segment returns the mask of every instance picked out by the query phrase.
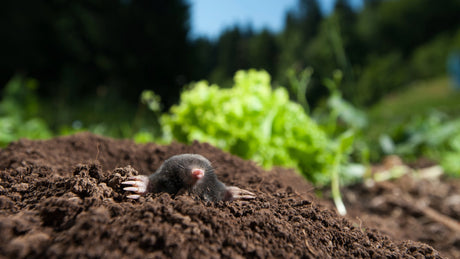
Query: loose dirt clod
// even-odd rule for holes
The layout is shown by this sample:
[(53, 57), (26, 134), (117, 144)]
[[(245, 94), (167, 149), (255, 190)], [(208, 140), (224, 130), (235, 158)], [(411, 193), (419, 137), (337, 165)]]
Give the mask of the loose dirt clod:
[[(270, 171), (264, 171), (253, 162), (240, 159), (209, 145), (196, 142), (189, 146), (176, 143), (166, 146), (152, 144), (138, 145), (126, 140), (115, 140), (85, 133), (72, 136), (55, 138), (47, 141), (35, 141), (21, 140), (0, 151), (0, 255), (10, 258), (62, 258), (91, 257), (118, 258), (122, 257), (137, 258), (169, 257), (178, 258), (240, 258), (245, 257), (268, 258), (295, 258), (406, 257), (441, 258), (437, 251), (425, 244), (412, 241), (395, 241), (373, 229), (359, 227), (332, 211), (320, 206), (318, 201), (309, 193), (312, 188), (291, 170), (276, 168)], [(166, 158), (180, 153), (198, 153), (208, 158), (216, 167), (216, 174), (228, 185), (237, 185), (258, 195), (255, 199), (248, 201), (222, 202), (212, 203), (196, 200), (186, 194), (174, 196), (165, 193), (148, 194), (135, 201), (127, 199), (120, 183), (129, 177), (138, 174), (147, 175), (155, 171)]]

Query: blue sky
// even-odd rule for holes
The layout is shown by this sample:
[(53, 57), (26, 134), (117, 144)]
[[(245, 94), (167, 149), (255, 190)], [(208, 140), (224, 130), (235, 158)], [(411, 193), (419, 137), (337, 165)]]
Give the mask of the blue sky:
[[(213, 38), (217, 37), (223, 29), (230, 27), (236, 24), (243, 25), (251, 24), (254, 29), (258, 30), (264, 28), (268, 28), (273, 31), (277, 31), (281, 30), (284, 24), (284, 16), (286, 11), (296, 6), (297, 0), (188, 0), (191, 4), (191, 37), (206, 36)], [(326, 14), (332, 10), (335, 0), (319, 0), (322, 9)], [(362, 0), (351, 0), (353, 6), (361, 6)]]

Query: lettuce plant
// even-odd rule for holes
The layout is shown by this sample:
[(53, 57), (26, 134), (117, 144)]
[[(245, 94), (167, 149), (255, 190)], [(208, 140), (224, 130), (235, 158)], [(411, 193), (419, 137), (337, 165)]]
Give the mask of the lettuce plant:
[(295, 168), (311, 181), (319, 185), (330, 183), (330, 169), (336, 158), (333, 151), (331, 142), (324, 131), (308, 116), (300, 105), (289, 100), (288, 92), (282, 87), (273, 90), (270, 84), (270, 75), (263, 71), (250, 70), (237, 72), (234, 78), (234, 84), (232, 88), (224, 89), (204, 81), (196, 83), (181, 94), (180, 104), (172, 107), (169, 114), (162, 115), (161, 121), (166, 135), (179, 141), (187, 143), (197, 140), (210, 143), (220, 148), (244, 158), (253, 160), (266, 167), (276, 165)]

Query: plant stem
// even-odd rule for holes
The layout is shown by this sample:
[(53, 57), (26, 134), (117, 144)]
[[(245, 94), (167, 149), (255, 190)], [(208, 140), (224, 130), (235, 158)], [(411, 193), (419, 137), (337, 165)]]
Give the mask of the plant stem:
[(341, 197), (340, 189), (339, 176), (339, 170), (340, 162), (342, 154), (341, 155), (340, 150), (338, 150), (335, 156), (334, 163), (332, 170), (332, 176), (331, 189), (332, 195), (336, 208), (340, 215), (346, 215), (346, 209)]

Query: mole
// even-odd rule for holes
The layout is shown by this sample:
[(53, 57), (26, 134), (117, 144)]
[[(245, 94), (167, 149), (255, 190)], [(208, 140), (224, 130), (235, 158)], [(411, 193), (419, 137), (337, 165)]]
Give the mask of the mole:
[(174, 195), (187, 192), (197, 196), (202, 200), (214, 202), (221, 201), (231, 201), (241, 199), (251, 199), (255, 198), (255, 194), (246, 190), (241, 189), (235, 186), (227, 186), (218, 180), (210, 161), (203, 156), (198, 154), (180, 154), (168, 158), (151, 176), (141, 175), (130, 177), (127, 181), (121, 183), (128, 186), (123, 189), (134, 193), (127, 196), (128, 198), (137, 199), (142, 195), (148, 193), (156, 193), (165, 192)]

